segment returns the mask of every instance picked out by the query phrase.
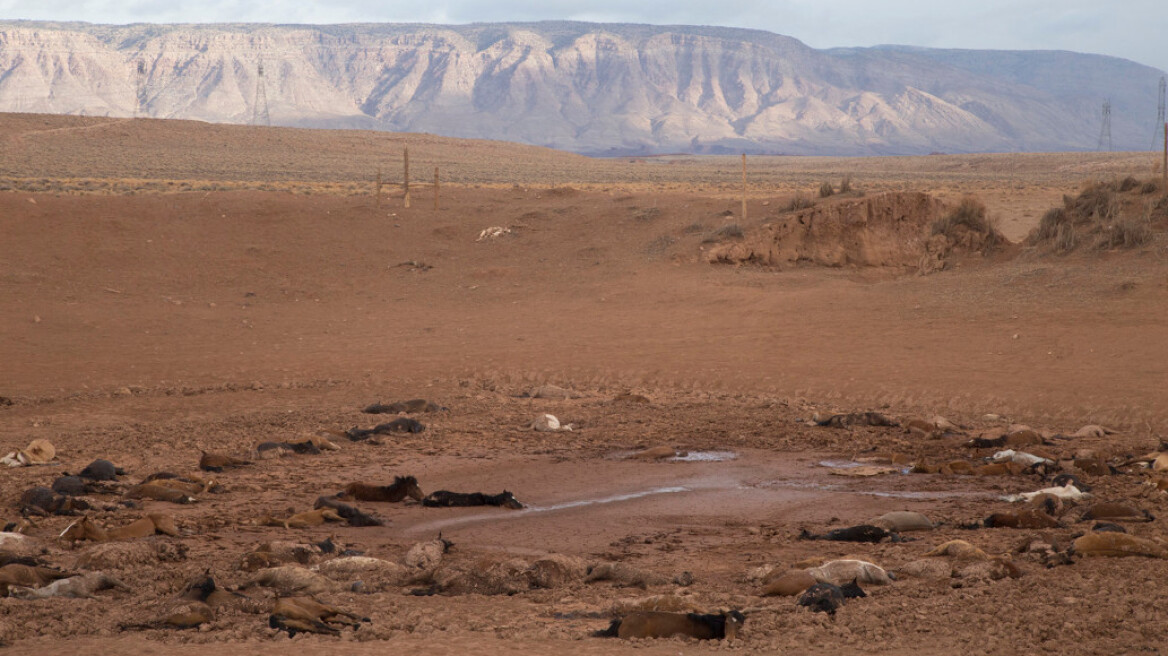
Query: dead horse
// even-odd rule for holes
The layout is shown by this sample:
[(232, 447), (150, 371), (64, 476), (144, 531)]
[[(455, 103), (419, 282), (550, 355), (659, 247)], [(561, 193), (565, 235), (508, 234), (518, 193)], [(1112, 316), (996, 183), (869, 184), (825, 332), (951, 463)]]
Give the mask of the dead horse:
[(504, 490), (501, 494), (487, 495), (479, 492), (471, 493), (460, 493), (441, 490), (430, 494), (423, 499), (422, 505), (428, 507), (456, 507), (479, 506), (499, 506), (511, 509), (520, 509), (524, 507), (511, 492)]
[(385, 486), (379, 486), (356, 482), (348, 484), (337, 496), (343, 498), (349, 498), (360, 501), (397, 502), (409, 497), (420, 502), (425, 498), (415, 476), (396, 476), (393, 484)]
[(620, 618), (614, 619), (607, 629), (594, 632), (594, 637), (618, 637), (622, 639), (643, 638), (666, 638), (674, 636), (686, 636), (701, 640), (735, 640), (745, 620), (745, 616), (737, 610), (715, 614), (678, 613), (655, 611), (637, 611)]
[(799, 539), (806, 540), (819, 540), (870, 543), (878, 543), (885, 538), (890, 538), (892, 542), (900, 542), (904, 540), (897, 534), (877, 526), (864, 524), (845, 528), (835, 529), (823, 535), (813, 535), (805, 529), (801, 530)]

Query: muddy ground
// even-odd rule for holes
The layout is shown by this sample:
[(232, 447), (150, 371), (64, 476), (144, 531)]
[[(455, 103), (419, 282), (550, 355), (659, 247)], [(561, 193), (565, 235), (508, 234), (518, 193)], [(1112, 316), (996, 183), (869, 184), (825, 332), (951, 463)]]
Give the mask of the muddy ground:
[[(716, 651), (827, 653), (1080, 653), (1156, 651), (1164, 640), (1164, 559), (1082, 557), (1050, 569), (1039, 554), (1011, 554), (1021, 577), (901, 578), (842, 608), (834, 619), (796, 607), (789, 597), (762, 597), (757, 567), (787, 568), (814, 558), (861, 557), (896, 572), (946, 540), (964, 538), (992, 555), (1009, 554), (1037, 530), (959, 528), (1010, 505), (998, 497), (1048, 486), (1039, 474), (982, 477), (900, 473), (853, 479), (826, 465), (900, 454), (911, 461), (979, 460), (995, 451), (964, 446), (971, 437), (1022, 422), (1052, 436), (1043, 448), (1073, 472), (1072, 456), (1090, 448), (1117, 464), (1155, 449), (1166, 430), (1168, 271), (1161, 241), (1137, 252), (1042, 256), (1028, 251), (968, 260), (938, 274), (866, 269), (716, 267), (706, 264), (701, 251), (719, 228), (735, 221), (737, 203), (707, 195), (452, 188), (441, 209), (377, 207), (367, 198), (244, 191), (124, 196), (0, 195), (0, 397), (0, 435), (6, 452), (45, 437), (59, 450), (55, 464), (4, 470), (0, 485), (5, 520), (17, 520), (20, 492), (104, 456), (128, 470), (127, 484), (161, 469), (194, 474), (201, 450), (253, 458), (256, 443), (318, 435), (385, 420), (359, 412), (368, 403), (426, 397), (449, 410), (417, 416), (425, 432), (382, 436), (379, 445), (333, 437), (340, 450), (266, 460), (213, 476), (225, 489), (181, 506), (148, 500), (142, 508), (117, 507), (117, 495), (92, 495), (97, 523), (114, 527), (153, 511), (174, 514), (182, 536), (142, 538), (116, 558), (92, 545), (71, 546), (55, 539), (73, 517), (39, 518), (29, 534), (58, 568), (98, 565), (134, 587), (81, 600), (0, 600), (0, 634), (12, 654), (87, 649), (128, 653), (277, 653), (289, 640), (266, 626), (272, 591), (249, 589), (250, 601), (194, 631), (121, 628), (158, 619), (188, 579), (208, 569), (225, 586), (247, 581), (240, 559), (263, 542), (335, 540), (369, 555), (399, 563), (411, 545), (441, 535), (455, 543), (437, 571), (387, 582), (342, 575), (321, 598), (372, 619), (354, 632), (293, 638), (305, 654), (399, 649), (420, 653), (702, 653)], [(256, 525), (264, 516), (300, 511), (351, 480), (385, 483), (408, 473), (426, 490), (513, 491), (526, 510), (424, 508), (415, 503), (359, 503), (388, 522), (384, 527), (289, 529)], [(654, 595), (703, 611), (748, 609), (743, 639), (733, 643), (627, 642), (589, 637), (620, 609)], [(820, 533), (902, 509), (918, 510), (943, 524), (911, 541), (871, 545), (798, 540), (801, 528)], [(569, 577), (533, 589), (522, 569), (551, 554), (582, 564), (623, 563), (643, 572), (642, 586)], [(899, 420), (941, 414), (965, 428), (935, 439), (892, 427), (805, 425), (815, 412), (874, 409)], [(1137, 467), (1112, 475), (1083, 475), (1099, 500), (1125, 499), (1159, 517), (1167, 504)], [(728, 459), (646, 462), (627, 455), (660, 444), (691, 452), (730, 452)], [(509, 573), (470, 593), (454, 584), (430, 597), (409, 594), (466, 572)], [(1062, 547), (1091, 527), (1078, 507), (1042, 536)], [(986, 201), (1040, 216), (1050, 199), (1020, 195)], [(575, 426), (572, 432), (535, 433), (527, 425), (546, 411)], [(545, 383), (572, 389), (577, 399), (533, 399), (520, 396)], [(751, 221), (761, 222), (788, 198), (752, 200)], [(1117, 435), (1060, 440), (1084, 424), (1104, 424)], [(1164, 538), (1166, 519), (1126, 525), (1136, 535)], [(500, 238), (475, 241), (491, 225), (512, 228)], [(649, 404), (614, 400), (626, 391), (645, 396)]]

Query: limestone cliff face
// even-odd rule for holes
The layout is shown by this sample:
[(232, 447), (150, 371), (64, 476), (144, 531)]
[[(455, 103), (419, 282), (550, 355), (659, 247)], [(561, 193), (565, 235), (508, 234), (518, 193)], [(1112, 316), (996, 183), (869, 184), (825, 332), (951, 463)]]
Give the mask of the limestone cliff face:
[(789, 37), (738, 29), (570, 23), (490, 24), (452, 27), (420, 25), (287, 26), (263, 25), (100, 25), (0, 22), (0, 111), (13, 111), (196, 119), (247, 124), (256, 119), (261, 86), (272, 124), (313, 127), (361, 127), (519, 141), (589, 153), (703, 152), (761, 152), (799, 154), (869, 154), (1096, 149), (1105, 97), (1113, 102), (1112, 137), (1115, 149), (1145, 149), (1152, 139), (1159, 71), (1124, 60), (1076, 53), (948, 51), (895, 47), (815, 50)]

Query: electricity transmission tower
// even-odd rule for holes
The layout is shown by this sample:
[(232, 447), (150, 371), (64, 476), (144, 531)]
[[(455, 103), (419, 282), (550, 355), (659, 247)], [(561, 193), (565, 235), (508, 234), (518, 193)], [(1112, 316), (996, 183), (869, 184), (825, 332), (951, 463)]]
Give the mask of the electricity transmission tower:
[(145, 82), (146, 66), (144, 61), (140, 60), (137, 63), (136, 88), (136, 101), (134, 113), (135, 118), (139, 117), (142, 113), (145, 100)]
[(1109, 100), (1104, 102), (1102, 110), (1103, 121), (1098, 144), (1097, 151), (1102, 151), (1105, 143), (1107, 152), (1112, 151), (1111, 114), (1111, 104)]
[(260, 125), (262, 120), (264, 126), (270, 126), (270, 117), (264, 76), (265, 74), (264, 65), (262, 60), (258, 63), (257, 72), (257, 83), (253, 108), (252, 125)]
[(1158, 103), (1158, 112), (1152, 144), (1151, 151), (1159, 150), (1159, 145), (1163, 142), (1166, 117), (1166, 82), (1165, 77), (1161, 77), (1159, 82)]

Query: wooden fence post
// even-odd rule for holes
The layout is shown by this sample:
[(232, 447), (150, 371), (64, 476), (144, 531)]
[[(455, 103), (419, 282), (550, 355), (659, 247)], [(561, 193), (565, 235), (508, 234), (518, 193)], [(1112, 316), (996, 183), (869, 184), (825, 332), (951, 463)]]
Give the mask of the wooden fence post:
[(375, 188), (376, 204), (376, 208), (380, 210), (381, 204), (382, 174), (381, 167), (378, 165), (377, 170)]
[(436, 166), (434, 170), (434, 210), (439, 211), (440, 188), (439, 168)]
[(403, 179), (404, 197), (404, 207), (409, 209), (411, 200), (410, 196), (409, 179), (409, 152), (408, 147), (405, 147), (403, 155), (404, 175)]
[(747, 218), (747, 213), (746, 194), (747, 188), (746, 165), (746, 155), (744, 152), (742, 155), (742, 212), (741, 210), (742, 220), (745, 222)]

